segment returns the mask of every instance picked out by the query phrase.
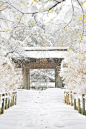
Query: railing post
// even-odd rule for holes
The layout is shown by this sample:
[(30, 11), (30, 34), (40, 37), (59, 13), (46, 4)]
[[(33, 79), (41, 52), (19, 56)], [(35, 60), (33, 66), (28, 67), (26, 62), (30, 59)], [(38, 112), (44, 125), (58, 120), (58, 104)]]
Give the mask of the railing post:
[(13, 106), (14, 104), (14, 91), (13, 93)]
[(8, 102), (8, 108), (10, 108), (10, 95), (9, 93)]
[(66, 91), (64, 91), (64, 101), (66, 104), (66, 95), (65, 97)]
[(67, 99), (68, 101), (67, 96), (67, 91), (66, 94), (66, 105), (67, 103)]
[(81, 113), (80, 101), (79, 97), (78, 100), (78, 112)]
[(4, 97), (2, 100), (2, 109), (1, 114), (5, 113), (4, 112)]
[(13, 94), (12, 92), (11, 99), (11, 106), (13, 106)]
[(15, 106), (17, 102), (17, 92), (15, 92)]
[(11, 97), (10, 102), (10, 106), (12, 106), (12, 94), (10, 94), (10, 99)]
[(72, 91), (71, 92), (71, 97), (70, 95), (71, 99), (71, 106), (73, 106), (73, 102)]
[(82, 114), (85, 115), (85, 97), (84, 99), (85, 95), (83, 93), (82, 96)]
[(6, 109), (8, 109), (8, 93), (7, 96), (7, 102)]
[(0, 115), (2, 111), (2, 95), (0, 93)]
[(7, 109), (7, 92), (5, 95), (5, 109)]
[(69, 93), (68, 91), (67, 98), (67, 103), (69, 106)]
[(74, 108), (76, 111), (76, 99), (74, 97)]

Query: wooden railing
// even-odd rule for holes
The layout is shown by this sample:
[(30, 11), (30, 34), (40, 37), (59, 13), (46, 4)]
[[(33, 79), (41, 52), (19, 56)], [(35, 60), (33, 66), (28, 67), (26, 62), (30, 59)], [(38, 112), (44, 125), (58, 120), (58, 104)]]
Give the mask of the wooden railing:
[(11, 106), (16, 105), (17, 99), (17, 92), (12, 92), (11, 94), (9, 93), (4, 93), (0, 94), (0, 115), (4, 113), (4, 110), (6, 110), (11, 107)]
[(85, 101), (86, 99), (85, 94), (82, 94), (82, 96), (77, 98), (76, 96), (75, 98), (75, 94), (77, 93), (72, 93), (72, 91), (70, 92), (64, 91), (64, 102), (68, 105), (74, 106), (74, 110), (78, 110), (78, 112), (84, 115), (86, 115), (85, 105)]

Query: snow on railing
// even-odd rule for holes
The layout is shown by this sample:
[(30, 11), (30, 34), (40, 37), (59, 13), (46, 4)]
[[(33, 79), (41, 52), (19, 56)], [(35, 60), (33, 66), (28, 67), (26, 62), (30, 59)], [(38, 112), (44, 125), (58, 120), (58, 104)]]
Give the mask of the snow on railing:
[(16, 105), (17, 97), (17, 92), (15, 91), (11, 93), (1, 93), (0, 96), (0, 115), (4, 113), (4, 109), (5, 110), (9, 108), (14, 105)]
[(74, 106), (74, 108), (76, 111), (77, 109), (79, 113), (83, 115), (86, 115), (85, 105), (85, 101), (86, 99), (85, 94), (82, 94), (82, 96), (76, 97), (75, 96), (76, 93), (72, 93), (72, 91), (70, 92), (64, 91), (64, 102), (68, 105)]

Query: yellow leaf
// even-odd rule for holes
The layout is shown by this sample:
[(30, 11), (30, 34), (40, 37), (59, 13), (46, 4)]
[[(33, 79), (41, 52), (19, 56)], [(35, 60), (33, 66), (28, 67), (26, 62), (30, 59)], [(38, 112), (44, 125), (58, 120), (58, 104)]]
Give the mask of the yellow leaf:
[(37, 0), (34, 0), (34, 2), (37, 2)]
[(21, 3), (24, 4), (24, 2)]
[(44, 7), (43, 9), (40, 10), (43, 11), (44, 11)]
[(32, 1), (31, 5), (32, 7), (33, 3)]
[(69, 52), (73, 51), (71, 50), (70, 48)]
[(80, 57), (83, 55), (81, 54), (76, 55)]
[(82, 41), (76, 41), (80, 44)]
[(77, 17), (77, 18), (82, 19), (82, 17), (78, 16)]
[(82, 37), (82, 35), (79, 36)]
[(79, 56), (80, 56), (80, 54), (76, 55)]
[(82, 41), (75, 41), (80, 44)]
[(78, 34), (76, 35), (82, 37), (82, 35)]

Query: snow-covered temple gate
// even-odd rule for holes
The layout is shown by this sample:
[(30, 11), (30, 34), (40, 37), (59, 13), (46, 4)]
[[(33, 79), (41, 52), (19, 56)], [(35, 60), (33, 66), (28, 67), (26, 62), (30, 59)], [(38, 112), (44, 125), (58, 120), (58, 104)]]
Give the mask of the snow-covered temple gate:
[(33, 48), (28, 47), (30, 48), (24, 48), (24, 51), (23, 58), (19, 58), (17, 59), (13, 57), (14, 58), (12, 58), (15, 63), (16, 63), (16, 67), (18, 68), (22, 68), (23, 80), (23, 88), (26, 89), (30, 89), (30, 69), (54, 69), (55, 71), (55, 88), (58, 88), (56, 87), (61, 88), (62, 86), (62, 81), (60, 76), (59, 75), (60, 68), (61, 62), (64, 58), (62, 51), (67, 51), (67, 48), (49, 48), (51, 47), (46, 48), (42, 47), (44, 48), (37, 48), (31, 47)]

